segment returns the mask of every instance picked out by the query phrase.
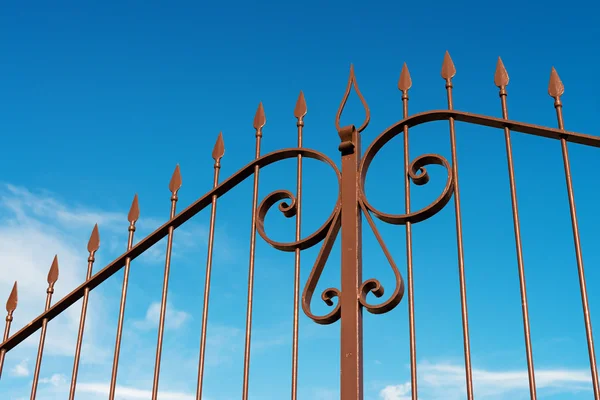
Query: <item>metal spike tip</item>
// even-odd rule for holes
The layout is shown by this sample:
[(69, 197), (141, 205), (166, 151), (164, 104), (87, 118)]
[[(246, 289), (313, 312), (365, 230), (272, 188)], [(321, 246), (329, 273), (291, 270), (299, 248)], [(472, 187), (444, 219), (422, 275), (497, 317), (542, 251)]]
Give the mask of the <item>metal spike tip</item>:
[(135, 194), (133, 201), (128, 214), (128, 220), (130, 223), (134, 223), (139, 219), (140, 213), (139, 207), (138, 196), (139, 195)]
[(444, 79), (449, 80), (450, 80), (455, 76), (456, 72), (456, 70), (453, 62), (448, 51), (446, 51), (442, 67), (441, 75)]
[(225, 152), (223, 137), (222, 132), (219, 133), (219, 134), (212, 153), (212, 157), (215, 161), (219, 161), (223, 156)]
[(560, 97), (564, 94), (564, 86), (555, 68), (552, 66), (550, 77), (548, 92), (550, 96), (556, 99)]
[(302, 118), (306, 115), (307, 111), (307, 107), (303, 91), (300, 91), (299, 97), (298, 97), (294, 111), (294, 115), (297, 119), (301, 119)]
[(364, 108), (365, 112), (365, 119), (362, 124), (357, 130), (360, 134), (368, 125), (370, 121), (370, 111), (367, 103), (359, 88), (354, 71), (354, 67), (352, 63), (350, 66), (350, 72), (345, 92), (340, 105), (337, 112), (335, 121), (335, 125), (338, 132), (341, 130), (340, 121), (341, 116), (343, 112), (353, 86), (355, 92), (358, 96)]
[(253, 126), (256, 131), (257, 129), (257, 131), (262, 129), (266, 123), (266, 118), (263, 105), (262, 102), (260, 102), (254, 118)]
[(177, 164), (169, 184), (169, 188), (172, 193), (176, 193), (180, 188), (182, 184), (182, 180), (181, 175), (179, 164)]
[(400, 91), (404, 92), (408, 91), (411, 87), (412, 86), (412, 82), (408, 68), (406, 63), (404, 63), (401, 72), (400, 77), (398, 83), (398, 87)]
[(90, 253), (94, 252), (98, 250), (100, 246), (100, 238), (98, 228), (98, 224), (95, 224), (90, 237), (87, 248)]
[(18, 301), (18, 293), (17, 284), (16, 280), (13, 286), (13, 287), (6, 304), (6, 311), (10, 313), (15, 311), (17, 307)]
[(500, 57), (498, 57), (494, 78), (494, 82), (496, 86), (500, 88), (505, 87), (508, 85), (509, 81), (509, 77), (505, 67)]
[(55, 256), (51, 266), (48, 274), (47, 281), (49, 285), (52, 285), (56, 283), (58, 279), (59, 275), (59, 271), (58, 258), (56, 254)]

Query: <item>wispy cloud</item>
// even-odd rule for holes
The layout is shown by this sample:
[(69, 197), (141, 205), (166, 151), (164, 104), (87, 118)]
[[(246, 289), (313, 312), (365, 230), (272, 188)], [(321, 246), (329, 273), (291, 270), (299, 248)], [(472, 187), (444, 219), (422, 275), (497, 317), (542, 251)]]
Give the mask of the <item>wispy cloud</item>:
[(28, 359), (24, 359), (19, 363), (14, 366), (11, 370), (11, 375), (17, 377), (25, 377), (29, 376)]
[[(448, 400), (461, 399), (465, 397), (465, 371), (464, 366), (447, 363), (440, 363), (436, 364), (424, 362), (418, 366), (420, 397), (431, 400), (442, 399)], [(482, 369), (473, 369), (473, 378), (475, 395), (480, 399), (502, 399), (509, 395), (514, 399), (520, 398), (519, 393), (523, 394), (524, 398), (528, 398), (528, 375), (526, 370), (514, 370), (494, 371)], [(591, 381), (589, 371), (585, 369), (547, 369), (537, 368), (536, 373), (536, 385), (538, 390), (550, 390), (554, 393), (570, 393), (589, 390)], [(405, 400), (410, 399), (410, 382), (394, 385), (389, 385), (380, 390), (379, 397), (384, 400)]]
[[(179, 329), (191, 318), (190, 314), (184, 311), (175, 309), (171, 303), (167, 302), (165, 328), (170, 329)], [(139, 329), (143, 330), (156, 328), (159, 322), (161, 305), (160, 302), (152, 302), (148, 308), (144, 319), (140, 320), (134, 321), (134, 326)]]
[[(137, 399), (148, 399), (152, 397), (152, 392), (149, 390), (145, 390), (132, 387), (122, 386), (116, 386), (116, 397), (120, 399), (134, 400)], [(109, 394), (109, 384), (105, 383), (80, 383), (78, 386), (78, 391), (80, 392), (92, 394), (107, 395)], [(158, 397), (162, 400), (195, 400), (195, 395), (190, 393), (159, 390)]]

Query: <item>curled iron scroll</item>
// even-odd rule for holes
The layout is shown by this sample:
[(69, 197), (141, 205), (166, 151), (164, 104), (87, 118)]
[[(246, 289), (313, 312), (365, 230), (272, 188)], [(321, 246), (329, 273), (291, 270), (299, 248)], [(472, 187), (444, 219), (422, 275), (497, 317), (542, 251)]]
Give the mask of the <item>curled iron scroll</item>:
[[(335, 305), (333, 299), (340, 296), (340, 289), (330, 288), (324, 290), (321, 295), (321, 299), (329, 306), (334, 306), (333, 310), (323, 316), (315, 315), (311, 310), (311, 304), (313, 295), (330, 253), (340, 228), (341, 218), (341, 191), (338, 189), (338, 197), (332, 212), (323, 225), (310, 235), (294, 242), (280, 242), (272, 239), (265, 231), (265, 218), (269, 211), (275, 204), (279, 203), (279, 211), (287, 218), (294, 217), (297, 213), (297, 200), (293, 193), (287, 190), (277, 190), (268, 194), (259, 205), (257, 211), (257, 231), (264, 240), (273, 247), (282, 251), (293, 252), (297, 249), (302, 250), (310, 248), (323, 241), (322, 246), (304, 289), (302, 297), (302, 308), (306, 315), (314, 321), (320, 324), (330, 324), (340, 319), (341, 311), (339, 300)], [(339, 189), (341, 182), (341, 174), (334, 162), (323, 154), (314, 152), (311, 158), (324, 162), (332, 167), (336, 175)]]

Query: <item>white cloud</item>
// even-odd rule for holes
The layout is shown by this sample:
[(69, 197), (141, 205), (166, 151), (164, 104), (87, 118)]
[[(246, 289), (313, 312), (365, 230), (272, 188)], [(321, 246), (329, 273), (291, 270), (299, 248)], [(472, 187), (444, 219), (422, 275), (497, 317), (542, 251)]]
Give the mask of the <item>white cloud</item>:
[[(165, 323), (165, 328), (170, 329), (180, 329), (192, 316), (188, 313), (174, 308), (171, 303), (167, 302), (166, 316)], [(134, 321), (134, 326), (140, 329), (152, 329), (157, 327), (159, 322), (161, 305), (160, 302), (152, 302), (148, 308), (144, 319), (142, 320)]]
[(12, 376), (21, 377), (25, 377), (29, 376), (28, 360), (24, 359), (19, 363), (14, 366), (11, 370), (11, 374)]
[[(452, 400), (465, 398), (465, 366), (448, 363), (431, 364), (422, 362), (418, 367), (420, 397), (433, 400), (438, 399)], [(495, 399), (504, 398), (509, 395), (515, 399), (515, 393), (523, 393), (528, 399), (528, 375), (526, 370), (493, 371), (481, 369), (473, 369), (473, 377), (474, 391), (477, 398), (482, 399)], [(538, 390), (552, 390), (556, 393), (570, 393), (589, 389), (591, 380), (589, 370), (583, 369), (545, 369), (537, 368), (536, 373), (536, 386)], [(410, 382), (397, 385), (388, 385), (381, 390), (379, 395), (382, 400), (403, 400), (410, 399)]]
[(52, 386), (57, 387), (61, 386), (65, 384), (66, 384), (67, 380), (66, 376), (62, 374), (54, 374), (49, 378), (44, 378), (40, 379), (40, 383), (49, 384)]
[[(116, 397), (124, 400), (147, 399), (151, 398), (152, 392), (149, 390), (145, 390), (131, 387), (121, 386), (116, 386)], [(80, 383), (77, 387), (79, 392), (107, 395), (109, 394), (109, 385), (104, 383)], [(195, 395), (193, 394), (181, 392), (165, 391), (159, 390), (158, 397), (162, 400), (195, 400)]]

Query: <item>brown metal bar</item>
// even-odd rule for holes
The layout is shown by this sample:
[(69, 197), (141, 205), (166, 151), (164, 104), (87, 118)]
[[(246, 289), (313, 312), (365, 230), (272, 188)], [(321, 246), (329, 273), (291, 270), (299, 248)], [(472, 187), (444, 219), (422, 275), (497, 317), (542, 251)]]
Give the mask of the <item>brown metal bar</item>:
[[(408, 306), (410, 346), (411, 387), (411, 396), (412, 400), (418, 400), (417, 364), (416, 353), (416, 336), (415, 327), (414, 304), (413, 265), (412, 240), (412, 226), (411, 222), (407, 222), (405, 226), (406, 232), (406, 245), (408, 293)], [(409, 149), (409, 128), (405, 125), (403, 129), (404, 135), (404, 164), (405, 186), (405, 213), (410, 214), (410, 185), (409, 166), (410, 162)], [(412, 85), (411, 79), (406, 62), (403, 66), (398, 84), (398, 88), (402, 92), (403, 118), (408, 118), (408, 91)]]
[[(254, 278), (256, 236), (258, 195), (259, 173), (259, 165), (254, 165), (254, 177), (252, 211), (250, 247), (249, 273), (248, 278), (248, 293), (245, 338), (244, 363), (242, 399), (248, 400), (250, 359), (251, 339), (253, 300)], [(266, 119), (262, 102), (260, 102), (254, 120), (254, 127), (256, 132), (255, 159), (260, 158), (260, 150), (262, 134), (262, 129), (266, 123)]]
[[(204, 291), (201, 332), (199, 360), (198, 377), (196, 399), (201, 400), (202, 396), (204, 369), (206, 345), (209, 304), (212, 266), (215, 226), (216, 220), (217, 196), (213, 194), (212, 201), (210, 223), (208, 242), (208, 250)], [(225, 151), (222, 133), (219, 133), (216, 143), (213, 150), (212, 156), (215, 162), (214, 167), (213, 188), (218, 186), (220, 167), (221, 169), (221, 160)]]
[[(17, 282), (15, 281), (12, 289), (6, 304), (6, 309), (7, 313), (4, 333), (3, 337), (3, 341), (5, 341), (9, 338), (11, 324), (13, 320), (13, 314), (16, 309), (18, 301), (18, 295)], [(2, 373), (6, 352), (3, 348), (0, 352), (0, 378)]]
[[(528, 369), (528, 380), (531, 400), (537, 400), (534, 365), (531, 340), (530, 326), (524, 265), (520, 227), (513, 157), (510, 130), (506, 127), (504, 128), (511, 199), (513, 218), (517, 259), (520, 287), (524, 331), (527, 363)], [(501, 100), (502, 114), (503, 119), (508, 120), (507, 99), (507, 92), (506, 88), (509, 82), (508, 74), (500, 58), (499, 57), (494, 80), (496, 85), (500, 90), (499, 95)]]
[[(74, 359), (74, 364), (73, 368), (69, 394), (69, 400), (73, 400), (75, 396), (77, 378), (82, 344), (89, 297), (89, 289), (85, 289), (82, 304), (82, 309), (80, 317), (80, 321)], [(95, 254), (99, 248), (100, 244), (100, 239), (97, 223), (93, 229), (87, 247), (89, 253), (86, 280), (87, 281), (91, 278), (92, 274), (93, 266), (95, 259)]]
[[(600, 390), (591, 322), (588, 300), (584, 268), (580, 238), (571, 173), (567, 144), (565, 139), (561, 137), (561, 144), (570, 211), (577, 264), (580, 289), (584, 318), (590, 366), (594, 395), (595, 400), (600, 399)], [(555, 99), (554, 106), (557, 114), (558, 128), (564, 131), (564, 122), (563, 118), (561, 97), (564, 92), (564, 88), (563, 84), (554, 68), (552, 67), (548, 93)]]
[[(471, 362), (469, 332), (466, 290), (466, 283), (464, 265), (464, 256), (462, 230), (462, 225), (458, 176), (456, 144), (455, 123), (454, 118), (450, 117), (449, 122), (452, 159), (452, 171), (454, 183), (454, 196), (456, 223), (458, 259), (459, 278), (461, 302), (461, 310), (463, 334), (463, 340), (465, 363), (465, 368), (467, 399), (472, 400), (473, 396), (472, 371)], [(448, 52), (446, 52), (442, 68), (442, 76), (446, 82), (448, 109), (453, 110), (452, 87), (453, 89), (452, 79), (456, 72), (456, 70)]]
[[(56, 303), (48, 310), (42, 313), (27, 325), (0, 344), (0, 351), (8, 352), (41, 328), (44, 320), (50, 321), (83, 297), (86, 288), (92, 290), (124, 267), (127, 259), (133, 260), (168, 235), (170, 228), (176, 229), (211, 204), (213, 194), (219, 198), (253, 174), (256, 166), (263, 167), (284, 159), (297, 158), (298, 153), (305, 157), (321, 160), (330, 160), (325, 155), (314, 150), (308, 149), (287, 148), (272, 152), (250, 162), (224, 181), (216, 188), (206, 193), (178, 214), (171, 220), (165, 223), (140, 241), (129, 250), (119, 256), (99, 271), (88, 281), (83, 283)], [(507, 127), (512, 131), (559, 140), (563, 138), (568, 142), (576, 143), (594, 147), (600, 147), (600, 137), (509, 120), (453, 110), (433, 110), (410, 116), (394, 124), (388, 128), (374, 140), (364, 154), (376, 152), (395, 136), (403, 131), (405, 125), (410, 128), (430, 122), (453, 119), (458, 121), (500, 129)]]
[(341, 400), (363, 400), (363, 349), (362, 308), (358, 300), (358, 293), (362, 280), (362, 240), (361, 225), (362, 215), (359, 207), (358, 176), (358, 168), (360, 160), (360, 134), (353, 125), (340, 129), (339, 134), (341, 139), (340, 150), (342, 154), (341, 219), (341, 246), (342, 250), (341, 261), (341, 366)]
[[(47, 328), (48, 320), (42, 320), (42, 327), (38, 349), (34, 371), (30, 400), (35, 400), (37, 391), (42, 360)], [(45, 311), (49, 310), (51, 304), (52, 296), (54, 292), (54, 286), (58, 279), (59, 271), (57, 255), (55, 256), (50, 268), (47, 279), (48, 284), (46, 301), (45, 306)]]
[[(298, 247), (295, 251), (294, 274), (294, 296), (293, 319), (292, 350), (292, 371), (291, 400), (297, 400), (298, 374), (299, 318), (300, 282), (301, 251)], [(302, 189), (302, 155), (298, 155), (297, 162), (297, 178), (296, 201), (296, 215), (295, 240), (299, 241), (301, 237), (301, 211)], [(301, 91), (298, 98), (294, 112), (294, 116), (297, 118), (298, 140), (298, 148), (302, 148), (303, 144), (303, 136), (304, 118), (307, 112), (307, 108), (303, 92)]]
[[(166, 315), (168, 288), (173, 240), (174, 227), (170, 226), (168, 232), (165, 267), (164, 273), (161, 304), (159, 320), (157, 346), (154, 373), (152, 392), (152, 400), (158, 400), (158, 391), (160, 371), (160, 367)], [(177, 165), (170, 181), (169, 188), (171, 192), (171, 200), (170, 221), (176, 216), (176, 204), (178, 200), (177, 194), (182, 184), (181, 175), (179, 165)]]
[[(109, 391), (109, 400), (115, 400), (116, 384), (118, 373), (118, 367), (124, 321), (124, 317), (130, 270), (131, 262), (132, 258), (128, 256), (125, 260), (124, 273), (118, 320), (113, 361)], [(136, 229), (135, 225), (139, 217), (140, 212), (139, 207), (139, 201), (136, 193), (132, 202), (128, 216), (129, 225), (128, 230), (128, 238), (127, 251), (130, 251), (133, 246), (134, 234)]]

